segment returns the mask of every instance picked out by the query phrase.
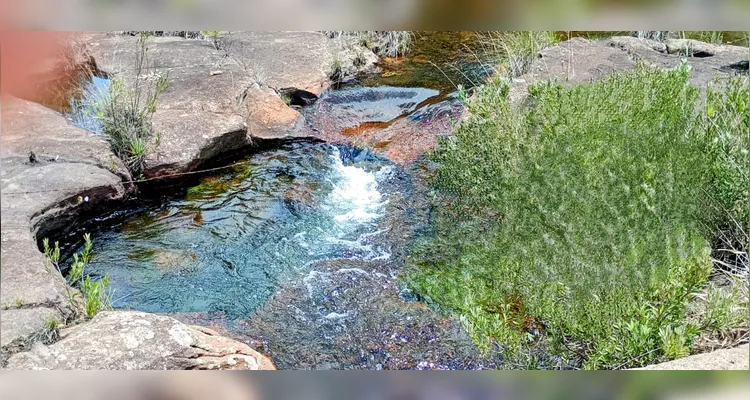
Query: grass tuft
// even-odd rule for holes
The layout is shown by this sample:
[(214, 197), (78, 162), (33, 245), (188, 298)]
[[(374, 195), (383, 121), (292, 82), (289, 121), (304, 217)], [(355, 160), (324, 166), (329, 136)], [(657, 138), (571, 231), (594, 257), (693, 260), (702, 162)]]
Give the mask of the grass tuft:
[(151, 118), (156, 111), (158, 98), (170, 85), (168, 74), (146, 74), (146, 70), (150, 67), (148, 61), (148, 35), (142, 34), (137, 38), (134, 68), (135, 75), (132, 84), (128, 85), (121, 77), (113, 76), (105, 86), (90, 85), (82, 99), (74, 101), (74, 120), (83, 125), (93, 125), (94, 130), (105, 135), (114, 154), (122, 160), (130, 172), (135, 176), (141, 176), (145, 167), (145, 160), (150, 151), (159, 145), (160, 134), (153, 129)]
[(352, 38), (362, 45), (374, 51), (377, 55), (385, 57), (394, 57), (406, 55), (411, 47), (415, 35), (410, 31), (326, 31), (325, 33), (329, 38), (338, 39)]
[(517, 77), (527, 72), (531, 66), (532, 61), (538, 56), (539, 52), (545, 48), (558, 43), (560, 38), (556, 32), (552, 31), (499, 31), (495, 32), (488, 32), (479, 34), (482, 48), (494, 55), (501, 61), (501, 67), (506, 75), (510, 77)]

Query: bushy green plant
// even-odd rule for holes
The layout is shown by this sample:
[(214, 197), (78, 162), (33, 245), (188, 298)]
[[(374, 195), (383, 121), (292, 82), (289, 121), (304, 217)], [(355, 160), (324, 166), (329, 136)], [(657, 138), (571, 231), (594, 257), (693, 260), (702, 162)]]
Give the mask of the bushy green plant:
[(112, 151), (122, 160), (133, 175), (138, 176), (143, 172), (145, 159), (151, 148), (154, 137), (158, 140), (153, 145), (158, 146), (160, 135), (154, 131), (151, 121), (151, 116), (155, 113), (158, 97), (170, 86), (168, 75), (159, 75), (152, 79), (148, 79), (144, 73), (148, 64), (147, 51), (147, 37), (139, 36), (137, 43), (135, 62), (135, 77), (131, 85), (127, 85), (123, 79), (118, 77), (112, 78), (106, 93), (102, 94), (99, 99), (95, 114), (100, 121), (102, 131), (108, 139)]
[(718, 213), (721, 217), (728, 212), (742, 231), (747, 232), (750, 227), (750, 140), (750, 90), (747, 78), (734, 78), (723, 83), (715, 82), (707, 88), (705, 112), (701, 113), (701, 122), (711, 140), (710, 146), (712, 165), (710, 196), (715, 201), (714, 205), (719, 208)]
[(530, 88), (533, 107), (525, 110), (509, 103), (507, 83), (500, 81), (481, 86), (467, 104), (471, 117), (456, 127), (455, 137), (444, 139), (431, 158), (440, 164), (434, 185), (447, 200), (437, 214), (434, 234), (418, 245), (411, 256), (406, 281), (428, 304), (458, 316), (479, 344), (501, 343), (509, 356), (528, 346), (543, 346), (574, 364), (589, 368), (627, 368), (685, 354), (699, 330), (688, 322), (688, 304), (704, 285), (712, 268), (709, 240), (716, 228), (706, 223), (718, 215), (705, 207), (716, 161), (709, 149), (716, 136), (695, 113), (699, 91), (689, 84), (689, 66), (684, 64), (668, 71), (639, 66), (638, 70), (613, 76), (596, 83), (574, 86), (543, 82)]
[(479, 34), (484, 49), (492, 53), (500, 60), (505, 74), (511, 77), (517, 77), (527, 72), (539, 52), (545, 48), (559, 42), (559, 37), (557, 33), (553, 31), (502, 31), (498, 32), (488, 32)]

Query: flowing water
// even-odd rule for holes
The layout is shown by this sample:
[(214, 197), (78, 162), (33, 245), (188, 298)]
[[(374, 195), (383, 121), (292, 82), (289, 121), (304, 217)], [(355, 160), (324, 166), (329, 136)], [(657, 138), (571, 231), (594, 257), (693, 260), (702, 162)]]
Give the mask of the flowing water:
[(184, 197), (159, 205), (112, 216), (120, 221), (92, 235), (97, 254), (87, 271), (96, 276), (110, 275), (114, 292), (114, 307), (165, 313), (220, 312), (233, 319), (248, 317), (273, 294), (284, 281), (304, 276), (315, 262), (335, 258), (369, 260), (388, 259), (390, 254), (386, 244), (375, 241), (382, 228), (382, 220), (390, 195), (382, 188), (396, 173), (388, 161), (356, 150), (324, 144), (296, 143), (253, 155), (242, 165), (229, 173), (205, 178), (202, 183), (189, 189)]
[[(429, 309), (413, 299), (399, 277), (412, 243), (427, 225), (430, 211), (424, 175), (430, 170), (419, 162), (419, 155), (435, 144), (436, 136), (450, 131), (450, 122), (462, 113), (455, 95), (457, 82), (470, 86), (484, 73), (475, 51), (467, 52), (474, 33), (436, 33), (420, 35), (410, 57), (387, 60), (383, 74), (365, 77), (324, 93), (316, 104), (301, 111), (309, 123), (327, 143), (294, 142), (253, 154), (224, 172), (207, 177), (183, 191), (151, 200), (136, 199), (133, 206), (93, 220), (84, 230), (91, 233), (95, 255), (86, 272), (95, 278), (109, 274), (115, 308), (140, 310), (169, 315), (188, 323), (210, 326), (269, 355), (280, 369), (488, 369), (498, 366), (497, 352), (483, 356), (458, 322)], [(81, 230), (71, 235), (67, 249), (80, 247)]]

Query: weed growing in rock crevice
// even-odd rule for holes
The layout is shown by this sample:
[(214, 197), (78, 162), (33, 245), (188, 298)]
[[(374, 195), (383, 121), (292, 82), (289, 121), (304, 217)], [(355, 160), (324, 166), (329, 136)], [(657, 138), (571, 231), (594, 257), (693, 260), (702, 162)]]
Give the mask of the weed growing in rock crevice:
[(478, 33), (483, 49), (487, 52), (501, 60), (501, 67), (504, 71), (505, 75), (512, 77), (517, 77), (529, 71), (532, 62), (537, 56), (541, 50), (558, 42), (560, 37), (553, 31), (508, 31), (506, 32), (492, 32)]
[(144, 171), (146, 155), (160, 145), (160, 133), (154, 130), (151, 121), (153, 115), (156, 111), (158, 97), (170, 86), (168, 74), (145, 74), (149, 67), (148, 58), (147, 35), (140, 35), (137, 40), (134, 62), (134, 78), (127, 81), (122, 77), (116, 76), (111, 78), (108, 87), (91, 89), (95, 92), (84, 97), (89, 100), (82, 109), (91, 118), (97, 121), (101, 131), (106, 137), (113, 152), (119, 157), (134, 176), (140, 176)]
[[(69, 268), (68, 273), (66, 278), (69, 285), (78, 288), (83, 297), (83, 304), (86, 315), (90, 318), (94, 317), (99, 311), (112, 309), (112, 294), (109, 289), (109, 275), (105, 276), (101, 279), (96, 281), (92, 280), (90, 275), (86, 274), (85, 269), (92, 257), (92, 245), (90, 234), (84, 234), (85, 243), (82, 252), (73, 255), (73, 260)], [(62, 270), (59, 264), (60, 260), (60, 255), (59, 242), (55, 242), (54, 247), (50, 246), (49, 239), (45, 238), (43, 241), (44, 255), (49, 265), (54, 266), (57, 271), (62, 275)], [(76, 293), (68, 289), (69, 300), (75, 307), (76, 301)]]
[(346, 38), (352, 38), (365, 47), (367, 47), (380, 56), (389, 57), (395, 57), (405, 55), (410, 50), (414, 37), (413, 33), (409, 31), (326, 31), (325, 34), (330, 38), (342, 40)]
[[(735, 137), (746, 131), (746, 82), (737, 82), (737, 89), (708, 95), (706, 116), (696, 114), (699, 90), (688, 83), (689, 67), (684, 63), (679, 69), (667, 71), (640, 66), (636, 71), (615, 75), (596, 83), (571, 87), (545, 82), (530, 87), (533, 108), (527, 109), (509, 103), (507, 82), (492, 82), (479, 88), (467, 104), (471, 117), (457, 126), (454, 138), (442, 139), (439, 149), (430, 157), (440, 165), (434, 185), (447, 200), (436, 216), (434, 236), (425, 239), (412, 253), (406, 281), (423, 300), (440, 310), (458, 316), (481, 346), (500, 344), (510, 359), (538, 347), (553, 355), (546, 367), (571, 365), (589, 368), (630, 368), (692, 353), (698, 335), (728, 324), (726, 314), (715, 310), (703, 325), (690, 320), (690, 308), (712, 273), (711, 240), (718, 228), (732, 221), (746, 220), (747, 189), (747, 143)], [(711, 296), (716, 310), (726, 309), (724, 301)], [(722, 134), (733, 137), (726, 146)]]

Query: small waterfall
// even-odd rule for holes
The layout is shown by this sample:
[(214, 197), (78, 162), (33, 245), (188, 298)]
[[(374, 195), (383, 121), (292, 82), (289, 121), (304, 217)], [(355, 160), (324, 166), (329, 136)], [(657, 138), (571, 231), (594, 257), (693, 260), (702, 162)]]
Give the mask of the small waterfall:
[(377, 173), (369, 172), (359, 167), (352, 165), (344, 165), (337, 149), (331, 155), (334, 171), (333, 181), (334, 189), (325, 201), (325, 206), (333, 213), (335, 221), (351, 225), (359, 225), (371, 222), (384, 215), (384, 207), (386, 203), (378, 189)]

